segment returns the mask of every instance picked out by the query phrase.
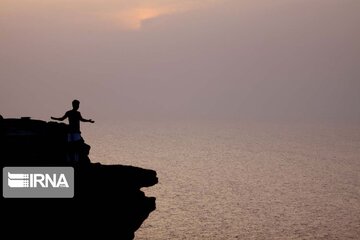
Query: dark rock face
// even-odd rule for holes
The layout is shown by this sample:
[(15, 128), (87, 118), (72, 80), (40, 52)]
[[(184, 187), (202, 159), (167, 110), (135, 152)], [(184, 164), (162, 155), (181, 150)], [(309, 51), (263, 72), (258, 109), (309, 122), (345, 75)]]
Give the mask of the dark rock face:
[[(82, 141), (73, 144), (67, 143), (67, 125), (60, 123), (39, 121), (24, 118), (20, 119), (0, 119), (0, 143), (1, 149), (0, 158), (2, 167), (11, 166), (73, 166), (75, 171), (75, 194), (73, 199), (15, 199), (1, 198), (1, 212), (3, 217), (8, 220), (9, 226), (13, 222), (17, 222), (17, 216), (32, 216), (32, 220), (39, 224), (46, 224), (49, 230), (56, 226), (62, 225), (64, 219), (66, 226), (62, 227), (64, 231), (73, 231), (88, 235), (101, 234), (102, 239), (112, 238), (121, 239), (133, 239), (135, 232), (151, 212), (155, 210), (155, 197), (146, 197), (140, 188), (155, 185), (158, 181), (155, 171), (130, 166), (116, 165), (104, 165), (97, 163), (91, 163), (88, 155), (91, 147)], [(74, 153), (78, 153), (78, 161), (75, 163), (68, 158)], [(54, 231), (59, 231), (57, 226)]]

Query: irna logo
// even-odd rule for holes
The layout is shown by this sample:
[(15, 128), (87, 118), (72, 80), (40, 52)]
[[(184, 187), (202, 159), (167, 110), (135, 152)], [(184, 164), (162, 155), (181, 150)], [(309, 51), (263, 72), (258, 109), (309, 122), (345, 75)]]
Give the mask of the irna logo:
[(8, 172), (8, 186), (11, 188), (29, 188), (27, 187), (33, 188), (40, 187), (44, 188), (48, 188), (49, 186), (55, 188), (64, 187), (69, 188), (69, 185), (66, 178), (64, 174), (52, 174), (52, 176), (49, 174), (27, 174), (17, 173), (15, 174)]
[(3, 170), (3, 196), (6, 198), (72, 198), (74, 195), (74, 169), (71, 167), (5, 167)]

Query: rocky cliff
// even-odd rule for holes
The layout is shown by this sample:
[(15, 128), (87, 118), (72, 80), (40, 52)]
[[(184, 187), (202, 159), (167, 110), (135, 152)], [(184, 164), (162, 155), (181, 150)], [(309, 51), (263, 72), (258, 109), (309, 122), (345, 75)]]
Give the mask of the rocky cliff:
[[(75, 191), (74, 198), (62, 199), (47, 199), (35, 198), (21, 199), (1, 198), (1, 210), (3, 218), (8, 222), (5, 228), (14, 223), (28, 226), (36, 223), (37, 226), (45, 225), (54, 231), (63, 233), (74, 231), (88, 235), (101, 234), (102, 238), (133, 239), (135, 232), (151, 212), (155, 210), (155, 198), (146, 196), (141, 190), (142, 187), (149, 187), (155, 185), (158, 181), (155, 171), (130, 166), (114, 165), (104, 165), (97, 163), (92, 163), (88, 157), (90, 146), (83, 141), (71, 144), (67, 140), (67, 125), (60, 123), (48, 122), (24, 118), (20, 119), (0, 119), (0, 126), (1, 166), (74, 166), (75, 180)], [(31, 216), (30, 221), (19, 220), (19, 216)], [(72, 156), (77, 153), (77, 161), (73, 161)]]

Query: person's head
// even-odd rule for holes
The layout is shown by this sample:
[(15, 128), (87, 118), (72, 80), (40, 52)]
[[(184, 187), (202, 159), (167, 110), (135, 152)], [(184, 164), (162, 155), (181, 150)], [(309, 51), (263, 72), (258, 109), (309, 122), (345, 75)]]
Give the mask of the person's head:
[(80, 101), (78, 100), (73, 100), (72, 102), (72, 106), (74, 110), (78, 110), (79, 109)]

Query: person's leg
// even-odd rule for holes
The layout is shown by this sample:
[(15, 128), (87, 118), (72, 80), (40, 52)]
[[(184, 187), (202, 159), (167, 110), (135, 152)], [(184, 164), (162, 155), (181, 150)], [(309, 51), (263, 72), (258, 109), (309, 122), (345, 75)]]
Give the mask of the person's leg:
[(71, 163), (78, 163), (79, 161), (79, 154), (77, 148), (77, 143), (81, 140), (81, 136), (80, 133), (70, 133), (68, 134), (68, 138), (69, 150), (67, 156), (67, 161)]

